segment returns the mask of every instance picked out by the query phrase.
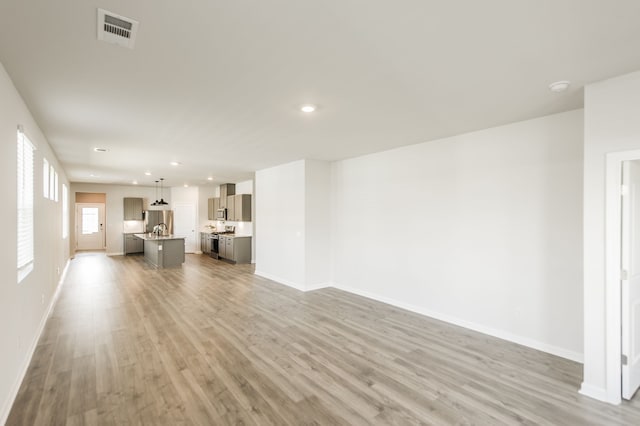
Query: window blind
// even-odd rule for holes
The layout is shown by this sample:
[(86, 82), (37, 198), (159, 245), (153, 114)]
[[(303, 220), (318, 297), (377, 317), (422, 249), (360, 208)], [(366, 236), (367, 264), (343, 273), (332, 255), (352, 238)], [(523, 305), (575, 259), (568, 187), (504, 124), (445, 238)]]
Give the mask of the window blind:
[(19, 127), (18, 131), (17, 152), (17, 169), (18, 173), (17, 180), (17, 258), (18, 275), (19, 281), (31, 270), (34, 259), (34, 180), (34, 146)]
[(54, 201), (57, 202), (59, 201), (59, 182), (58, 173), (56, 172), (54, 172), (54, 196)]
[(63, 182), (62, 187), (62, 213), (63, 211), (62, 218), (62, 238), (65, 239), (69, 236), (69, 217), (68, 194), (68, 190), (67, 186)]
[(49, 163), (47, 159), (43, 157), (43, 194), (44, 198), (49, 198)]

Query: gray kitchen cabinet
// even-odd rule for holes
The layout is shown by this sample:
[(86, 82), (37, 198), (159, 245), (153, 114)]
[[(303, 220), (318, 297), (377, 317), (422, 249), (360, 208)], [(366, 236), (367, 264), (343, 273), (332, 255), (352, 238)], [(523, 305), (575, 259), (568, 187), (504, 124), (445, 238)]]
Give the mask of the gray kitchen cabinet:
[(144, 239), (144, 257), (147, 262), (159, 268), (180, 267), (185, 260), (185, 243), (184, 238), (166, 238), (154, 239)]
[(123, 249), (125, 255), (130, 254), (138, 253), (142, 253), (144, 249), (144, 241), (136, 237), (132, 234), (124, 234), (124, 242), (123, 240), (124, 251)]
[(143, 198), (123, 198), (124, 216), (124, 220), (143, 220)]
[(227, 197), (227, 220), (230, 221), (235, 221), (235, 195), (233, 195)]
[(251, 263), (251, 236), (222, 236), (221, 234), (219, 244), (219, 257), (236, 263)]
[(214, 198), (209, 198), (208, 201), (208, 220), (217, 220), (217, 211), (220, 207), (220, 198), (216, 197)]
[(221, 209), (220, 204), (220, 198), (216, 197), (217, 198), (213, 198), (213, 209), (214, 219), (216, 218), (217, 210)]
[(235, 195), (235, 184), (228, 183), (226, 184), (220, 185), (219, 189), (220, 191), (220, 207), (218, 208), (228, 208), (227, 202), (228, 200), (228, 196)]
[(211, 233), (202, 232), (200, 233), (201, 239), (201, 251), (205, 254), (210, 254), (211, 252)]
[(215, 214), (216, 216), (216, 211), (214, 207), (214, 198), (209, 198), (208, 201), (208, 220), (214, 220), (216, 219)]
[(218, 249), (218, 254), (219, 258), (226, 258), (226, 239), (231, 237), (227, 237), (220, 234), (219, 238)]
[(234, 196), (235, 205), (234, 212), (235, 221), (247, 222), (251, 221), (251, 194), (239, 194)]

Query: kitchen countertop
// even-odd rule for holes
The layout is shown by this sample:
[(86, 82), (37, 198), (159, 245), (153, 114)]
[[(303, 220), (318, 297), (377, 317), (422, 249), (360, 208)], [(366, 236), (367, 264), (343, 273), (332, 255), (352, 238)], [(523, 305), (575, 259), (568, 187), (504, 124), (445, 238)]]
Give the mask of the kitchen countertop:
[(135, 233), (134, 235), (138, 238), (142, 239), (146, 241), (151, 241), (172, 240), (185, 239), (185, 237), (181, 237), (173, 235), (160, 235), (145, 233)]

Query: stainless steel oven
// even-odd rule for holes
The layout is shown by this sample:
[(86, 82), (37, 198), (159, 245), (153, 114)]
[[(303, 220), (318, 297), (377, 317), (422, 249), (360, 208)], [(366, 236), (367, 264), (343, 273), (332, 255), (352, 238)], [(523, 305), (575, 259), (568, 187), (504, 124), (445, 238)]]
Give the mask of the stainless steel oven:
[(216, 211), (216, 220), (226, 220), (227, 218), (227, 209), (225, 208), (221, 208)]
[(219, 236), (218, 234), (214, 234), (212, 235), (211, 236), (211, 247), (210, 256), (213, 258), (218, 259), (219, 257)]

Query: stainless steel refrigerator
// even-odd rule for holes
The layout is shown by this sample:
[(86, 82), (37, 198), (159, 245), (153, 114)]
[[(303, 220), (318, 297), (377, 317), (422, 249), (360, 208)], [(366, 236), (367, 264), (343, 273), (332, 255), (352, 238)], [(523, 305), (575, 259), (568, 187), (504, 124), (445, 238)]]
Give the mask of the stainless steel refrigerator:
[(147, 210), (144, 217), (145, 223), (145, 229), (147, 233), (153, 232), (155, 226), (161, 224), (166, 225), (166, 231), (163, 230), (165, 235), (173, 234), (173, 210)]

